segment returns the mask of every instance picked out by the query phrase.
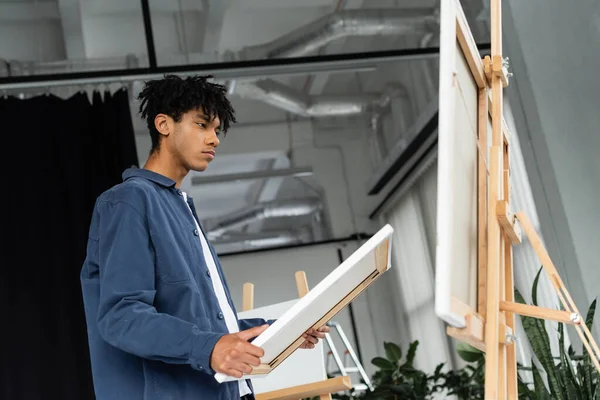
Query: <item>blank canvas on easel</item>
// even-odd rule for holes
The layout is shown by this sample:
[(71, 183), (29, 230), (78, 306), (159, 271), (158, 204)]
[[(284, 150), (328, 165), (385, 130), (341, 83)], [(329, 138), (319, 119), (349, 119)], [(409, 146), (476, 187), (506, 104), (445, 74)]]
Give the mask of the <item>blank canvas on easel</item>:
[(457, 39), (457, 15), (462, 12), (456, 1), (443, 1), (441, 11), (440, 56), (440, 84), (438, 140), (438, 180), (436, 266), (436, 314), (453, 327), (465, 327), (464, 313), (455, 306), (456, 301), (477, 312), (478, 261), (478, 110), (479, 87), (473, 75), (470, 63), (471, 52), (465, 53)]

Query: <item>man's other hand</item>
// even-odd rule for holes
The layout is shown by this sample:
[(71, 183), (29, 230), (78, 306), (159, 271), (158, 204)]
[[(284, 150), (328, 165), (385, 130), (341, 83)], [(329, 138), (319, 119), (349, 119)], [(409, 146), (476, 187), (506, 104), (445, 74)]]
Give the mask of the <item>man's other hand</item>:
[(326, 333), (330, 332), (330, 328), (326, 325), (316, 329), (310, 329), (302, 335), (305, 340), (301, 345), (300, 348), (305, 349), (311, 349), (315, 348), (315, 346), (319, 341), (319, 339), (323, 339), (326, 337)]
[(264, 354), (264, 350), (248, 342), (259, 335), (267, 329), (270, 325), (262, 325), (238, 333), (225, 335), (216, 343), (211, 356), (211, 368), (217, 372), (225, 374), (233, 377), (240, 378), (245, 374), (251, 373), (254, 367), (260, 365), (260, 359)]

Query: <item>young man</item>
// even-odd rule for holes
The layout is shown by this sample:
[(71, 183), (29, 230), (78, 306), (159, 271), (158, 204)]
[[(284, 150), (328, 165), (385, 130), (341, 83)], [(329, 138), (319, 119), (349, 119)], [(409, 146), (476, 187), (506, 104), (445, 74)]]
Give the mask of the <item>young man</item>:
[[(163, 79), (147, 82), (140, 96), (142, 117), (146, 119), (152, 142), (151, 154), (144, 168), (126, 170), (123, 175), (124, 182), (103, 193), (96, 202), (90, 229), (86, 258), (81, 273), (81, 277), (96, 400), (153, 400), (163, 399), (186, 400), (234, 400), (253, 397), (250, 381), (240, 381), (220, 384), (213, 378), (216, 371), (240, 378), (259, 364), (264, 351), (249, 342), (269, 327), (264, 320), (238, 320), (218, 259), (199, 222), (192, 199), (179, 189), (182, 181), (190, 170), (205, 171), (213, 158), (221, 137), (235, 120), (234, 111), (226, 96), (226, 87), (209, 82), (206, 77), (187, 77), (167, 76)], [(312, 348), (329, 328), (306, 332), (303, 348)]]

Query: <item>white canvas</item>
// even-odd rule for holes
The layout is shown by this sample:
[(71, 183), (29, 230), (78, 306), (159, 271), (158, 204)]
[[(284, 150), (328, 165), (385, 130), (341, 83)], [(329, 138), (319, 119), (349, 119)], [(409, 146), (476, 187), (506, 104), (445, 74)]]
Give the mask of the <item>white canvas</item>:
[(477, 202), (477, 183), (478, 151), (477, 147), (478, 107), (478, 88), (460, 46), (457, 41), (456, 22), (457, 13), (463, 13), (457, 0), (441, 0), (440, 58), (440, 79), (438, 145), (438, 188), (437, 211), (436, 276), (436, 289), (435, 304), (436, 314), (452, 326), (465, 327), (465, 317), (454, 312), (451, 307), (453, 297), (477, 311), (477, 253), (478, 249), (477, 222), (478, 211)]
[[(294, 305), (252, 342), (262, 348), (265, 353), (261, 360), (262, 364), (270, 364), (309, 329), (322, 319), (356, 288), (364, 283), (369, 283), (369, 278), (377, 271), (376, 252), (377, 247), (387, 241), (387, 253), (383, 273), (391, 267), (391, 236), (394, 230), (390, 225), (386, 225), (358, 249)], [(220, 382), (239, 380), (218, 372), (214, 378)], [(247, 375), (240, 379), (256, 378), (256, 375)]]
[[(313, 349), (304, 349), (296, 351), (285, 360), (274, 370), (266, 376), (258, 378), (252, 378), (252, 382), (255, 394), (258, 394), (311, 383), (322, 381), (327, 379), (324, 351), (324, 342), (320, 341)], [(289, 301), (238, 313), (239, 319), (251, 318), (278, 319), (298, 301), (298, 299)]]

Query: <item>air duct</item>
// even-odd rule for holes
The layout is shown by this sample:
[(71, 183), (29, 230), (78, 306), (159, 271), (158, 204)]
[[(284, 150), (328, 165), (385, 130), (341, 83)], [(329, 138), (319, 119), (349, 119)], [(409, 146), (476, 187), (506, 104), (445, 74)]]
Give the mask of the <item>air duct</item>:
[(212, 242), (218, 253), (229, 252), (235, 252), (252, 250), (257, 249), (296, 245), (308, 242), (312, 240), (310, 233), (305, 229), (298, 231), (288, 231), (270, 232), (255, 234), (236, 235), (231, 237), (224, 238)]
[[(439, 30), (439, 9), (429, 8), (405, 10), (404, 9), (351, 9), (330, 14), (265, 44), (247, 47), (234, 54), (229, 52), (228, 57), (241, 60), (301, 56), (309, 54), (336, 39), (353, 36), (398, 35), (414, 35), (421, 36), (430, 34)], [(380, 110), (385, 107), (393, 96), (403, 96), (408, 99), (406, 90), (398, 84), (389, 87), (380, 95), (336, 96), (310, 96), (293, 89), (286, 85), (271, 79), (249, 82), (230, 82), (230, 92), (246, 98), (256, 99), (296, 115), (308, 117), (344, 116), (360, 114), (370, 110)]]
[(439, 27), (439, 15), (434, 8), (412, 9), (349, 9), (330, 14), (265, 44), (243, 48), (234, 57), (243, 60), (303, 56), (309, 54), (333, 41), (344, 37), (355, 36), (398, 35), (423, 35), (433, 31)]
[(242, 97), (261, 101), (299, 116), (306, 117), (344, 116), (360, 114), (369, 111), (378, 110), (387, 107), (393, 98), (402, 96), (408, 100), (408, 93), (402, 85), (396, 83), (388, 85), (381, 94), (346, 95), (328, 96), (309, 96), (273, 79), (264, 79), (253, 82), (238, 82), (231, 91)]
[(256, 221), (260, 221), (272, 218), (289, 217), (306, 216), (319, 211), (321, 207), (319, 199), (310, 198), (299, 200), (280, 200), (272, 202), (260, 204), (247, 210), (243, 210), (223, 218), (213, 223), (208, 221), (207, 226), (211, 226), (208, 230), (208, 235), (211, 240), (222, 236), (227, 232), (244, 226)]

